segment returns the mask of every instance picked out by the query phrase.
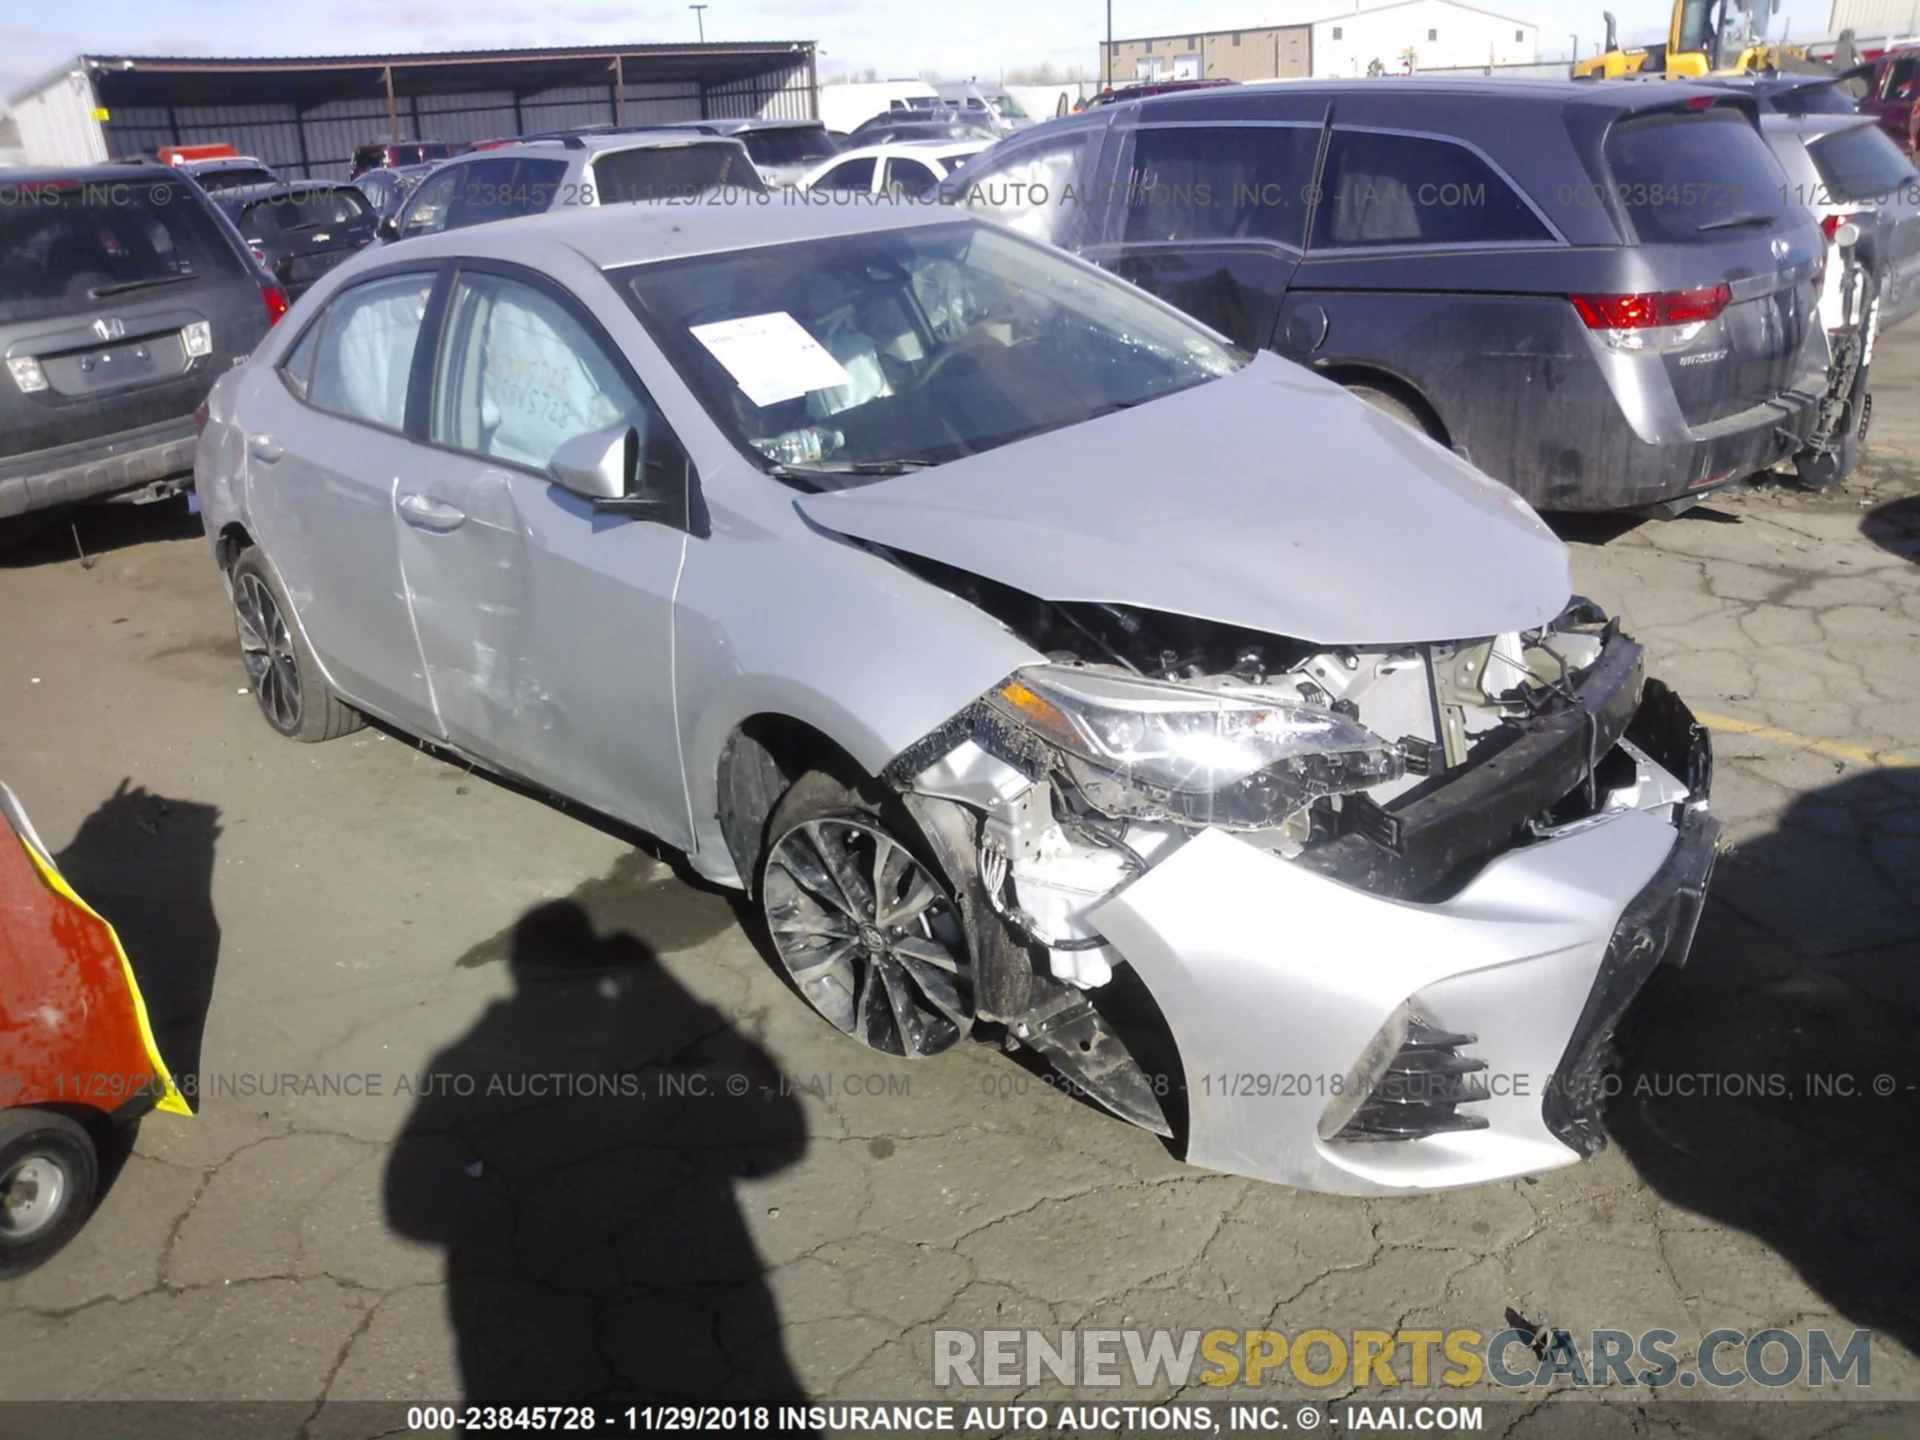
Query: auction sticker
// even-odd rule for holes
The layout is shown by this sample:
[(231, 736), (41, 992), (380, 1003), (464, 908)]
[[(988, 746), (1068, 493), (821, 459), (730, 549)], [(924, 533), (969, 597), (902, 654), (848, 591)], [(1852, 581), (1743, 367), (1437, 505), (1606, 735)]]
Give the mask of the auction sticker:
[(754, 405), (761, 407), (797, 398), (810, 392), (850, 385), (853, 377), (788, 312), (774, 312), (689, 327), (693, 336), (720, 362)]

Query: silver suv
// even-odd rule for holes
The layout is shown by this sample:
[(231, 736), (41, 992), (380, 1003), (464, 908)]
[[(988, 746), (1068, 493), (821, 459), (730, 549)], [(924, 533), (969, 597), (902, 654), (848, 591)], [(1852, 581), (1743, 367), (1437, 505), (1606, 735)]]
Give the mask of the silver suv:
[(745, 147), (738, 141), (679, 130), (651, 129), (572, 133), (527, 139), (443, 164), (418, 184), (401, 211), (381, 227), (383, 240), (406, 239), (558, 209), (648, 200), (689, 201), (712, 195), (760, 194), (766, 189)]

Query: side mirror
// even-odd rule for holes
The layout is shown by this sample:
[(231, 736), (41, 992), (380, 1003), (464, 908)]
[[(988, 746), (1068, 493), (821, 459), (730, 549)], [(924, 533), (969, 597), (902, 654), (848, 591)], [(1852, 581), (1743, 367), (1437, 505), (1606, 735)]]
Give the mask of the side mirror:
[(382, 241), (393, 241), (399, 239), (399, 233), (397, 217), (389, 217), (380, 221), (376, 233)]
[(643, 442), (640, 431), (631, 426), (620, 425), (578, 436), (560, 445), (548, 466), (557, 484), (592, 501), (594, 511), (665, 523), (683, 529), (689, 528), (693, 471), (690, 459), (672, 432), (662, 428)]
[(1852, 222), (1844, 222), (1836, 228), (1833, 238), (1836, 245), (1842, 249), (1847, 249), (1856, 245), (1860, 238), (1860, 232), (1858, 226)]

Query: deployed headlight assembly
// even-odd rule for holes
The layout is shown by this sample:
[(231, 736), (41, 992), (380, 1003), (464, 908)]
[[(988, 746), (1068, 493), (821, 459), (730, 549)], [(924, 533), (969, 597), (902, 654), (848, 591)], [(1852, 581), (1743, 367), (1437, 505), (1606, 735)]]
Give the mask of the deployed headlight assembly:
[(1092, 807), (1110, 816), (1170, 820), (1249, 830), (1270, 827), (1321, 796), (1365, 789), (1403, 774), (1403, 758), (1386, 742), (1341, 714), (1250, 688), (1217, 690), (1064, 666), (1036, 666), (1019, 672), (985, 698), (989, 709), (1049, 745)]

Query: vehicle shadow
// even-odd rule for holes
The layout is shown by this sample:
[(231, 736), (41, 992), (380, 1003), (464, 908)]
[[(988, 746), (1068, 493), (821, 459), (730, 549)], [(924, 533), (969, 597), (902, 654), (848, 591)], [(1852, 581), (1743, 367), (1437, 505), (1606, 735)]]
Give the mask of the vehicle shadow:
[(779, 1317), (735, 1186), (797, 1163), (808, 1139), (799, 1101), (782, 1087), (772, 1059), (671, 977), (650, 944), (625, 930), (598, 931), (586, 905), (569, 898), (532, 909), (512, 929), (506, 956), (515, 987), (461, 1038), (433, 1058), (414, 1087), (421, 1093), (389, 1159), (383, 1190), (388, 1221), (398, 1233), (442, 1247), (465, 1402), (473, 1405), (633, 1404), (718, 1400), (776, 1405), (805, 1398), (782, 1347)]
[(211, 805), (161, 796), (125, 781), (84, 820), (70, 843), (54, 857), (56, 865), (81, 897), (115, 928), (140, 986), (155, 1040), (174, 1078), (190, 1096), (196, 1093), (204, 1029), (218, 965), (221, 932), (211, 893), (220, 811)]
[(1888, 502), (1875, 508), (1863, 518), (1861, 526), (1862, 534), (1876, 545), (1906, 560), (1920, 563), (1920, 495), (1909, 495)]
[(99, 555), (157, 541), (199, 540), (205, 534), (200, 514), (189, 512), (186, 498), (178, 497), (143, 505), (113, 504), (71, 506), (0, 520), (0, 569), (14, 569), (73, 562), (89, 563)]
[(1920, 1348), (1920, 1239), (1911, 1220), (1920, 1207), (1920, 864), (1920, 771), (1877, 768), (1794, 801), (1777, 830), (1722, 857), (1692, 956), (1684, 969), (1658, 974), (1621, 1029), (1619, 1091), (1608, 1101), (1607, 1126), (1641, 1176), (1665, 1199), (1755, 1236), (1793, 1265), (1810, 1288), (1851, 1321)]

